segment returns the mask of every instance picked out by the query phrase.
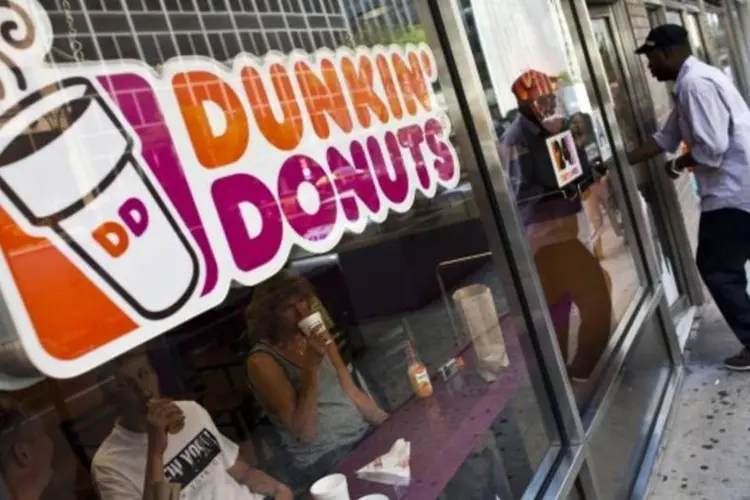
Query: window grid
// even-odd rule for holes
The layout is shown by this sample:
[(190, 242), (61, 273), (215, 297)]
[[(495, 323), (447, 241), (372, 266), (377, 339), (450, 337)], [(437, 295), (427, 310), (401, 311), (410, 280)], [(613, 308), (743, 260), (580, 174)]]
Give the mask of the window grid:
[[(345, 9), (348, 2), (337, 0), (70, 0), (72, 20), (86, 60), (138, 59), (154, 66), (161, 65), (171, 57), (197, 55), (208, 56), (227, 63), (242, 51), (261, 57), (271, 49), (287, 53), (294, 49), (309, 51), (324, 47), (334, 48), (353, 38), (350, 28), (354, 24)], [(48, 11), (54, 34), (51, 61), (59, 63), (71, 61), (70, 37), (65, 14), (58, 0), (41, 0), (42, 5)]]

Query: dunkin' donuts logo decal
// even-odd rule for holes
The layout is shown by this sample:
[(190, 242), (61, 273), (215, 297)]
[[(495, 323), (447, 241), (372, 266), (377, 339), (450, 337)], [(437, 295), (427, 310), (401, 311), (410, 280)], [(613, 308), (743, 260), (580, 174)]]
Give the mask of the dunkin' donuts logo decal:
[(33, 362), (51, 377), (70, 377), (86, 371), (223, 302), (233, 280), (250, 287), (280, 271), (295, 245), (315, 254), (333, 250), (346, 231), (361, 233), (369, 223), (382, 223), (390, 213), (409, 211), (418, 192), (433, 198), (439, 188), (455, 188), (460, 177), (456, 154), (448, 139), (450, 131), (432, 88), (437, 79), (435, 59), (428, 46), (382, 47), (269, 54), (260, 59), (243, 53), (227, 64), (201, 57), (180, 57), (167, 62), (157, 71), (138, 61), (111, 61), (49, 66), (44, 61), (53, 37), (45, 11), (34, 2), (9, 1), (0, 6), (0, 109), (0, 285), (20, 339)]

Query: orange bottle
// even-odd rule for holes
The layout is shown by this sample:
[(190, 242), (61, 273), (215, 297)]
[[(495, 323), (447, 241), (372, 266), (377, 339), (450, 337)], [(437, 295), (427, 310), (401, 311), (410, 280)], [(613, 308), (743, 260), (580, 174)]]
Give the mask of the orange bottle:
[(426, 367), (422, 364), (418, 358), (413, 343), (409, 339), (408, 344), (409, 359), (408, 368), (408, 374), (409, 380), (416, 395), (421, 398), (427, 398), (431, 396), (433, 392), (433, 388)]

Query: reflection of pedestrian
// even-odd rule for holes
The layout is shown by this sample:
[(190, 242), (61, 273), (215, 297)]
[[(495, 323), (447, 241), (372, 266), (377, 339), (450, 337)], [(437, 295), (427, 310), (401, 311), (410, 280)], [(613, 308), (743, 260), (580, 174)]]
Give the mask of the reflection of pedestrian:
[[(602, 210), (606, 215), (616, 236), (620, 236), (622, 232), (609, 187), (609, 179), (607, 173), (593, 168), (591, 172), (594, 182), (581, 194), (585, 210), (592, 227), (595, 237), (594, 245), (596, 257), (603, 258), (603, 246), (602, 239), (605, 223)], [(573, 138), (578, 149), (586, 152), (588, 161), (595, 165), (600, 165), (602, 161), (596, 141), (592, 119), (589, 115), (579, 112), (570, 117), (570, 126)]]
[(675, 152), (684, 140), (690, 149), (667, 166), (669, 175), (676, 178), (683, 170), (691, 168), (700, 188), (701, 210), (697, 264), (701, 274), (717, 305), (743, 347), (740, 353), (725, 360), (725, 366), (731, 370), (750, 371), (750, 298), (747, 292), (746, 264), (750, 257), (750, 111), (743, 97), (731, 81), (720, 70), (693, 58), (687, 32), (682, 26), (667, 24), (652, 29), (644, 45), (636, 52), (647, 55), (650, 71), (658, 81), (675, 81), (675, 108), (661, 130), (640, 147), (627, 154), (632, 165), (645, 161), (665, 151)]
[[(554, 117), (561, 114), (555, 93), (556, 81), (552, 78), (539, 72), (527, 72), (512, 85), (517, 98), (520, 114), (500, 140), (500, 150), (503, 163), (508, 170), (512, 188), (527, 231), (547, 303), (551, 306), (563, 303), (569, 295), (580, 311), (581, 320), (577, 353), (570, 366), (570, 373), (574, 378), (585, 379), (591, 374), (608, 343), (612, 314), (612, 305), (606, 273), (588, 249), (578, 238), (578, 215), (582, 209), (581, 200), (577, 197), (578, 187), (574, 183), (562, 189), (558, 188), (555, 170), (545, 146), (547, 138), (560, 132), (566, 124)], [(555, 325), (559, 345), (564, 357), (568, 358), (569, 321), (571, 312), (569, 307), (567, 311)], [(578, 147), (577, 154), (581, 162), (585, 161), (585, 153)]]

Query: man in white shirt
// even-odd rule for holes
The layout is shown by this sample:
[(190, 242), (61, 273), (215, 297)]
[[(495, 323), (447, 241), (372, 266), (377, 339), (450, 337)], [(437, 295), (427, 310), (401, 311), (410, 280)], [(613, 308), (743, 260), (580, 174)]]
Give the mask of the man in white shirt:
[(166, 483), (179, 486), (181, 500), (261, 500), (268, 497), (278, 500), (292, 500), (292, 493), (285, 485), (245, 463), (239, 455), (238, 447), (219, 432), (208, 412), (195, 402), (171, 402), (161, 398), (158, 378), (147, 355), (143, 352), (135, 352), (118, 359), (110, 368), (108, 381), (103, 387), (106, 399), (117, 407), (120, 417), (111, 433), (102, 443), (93, 460), (92, 475), (99, 494), (103, 500), (152, 499), (153, 493)]

